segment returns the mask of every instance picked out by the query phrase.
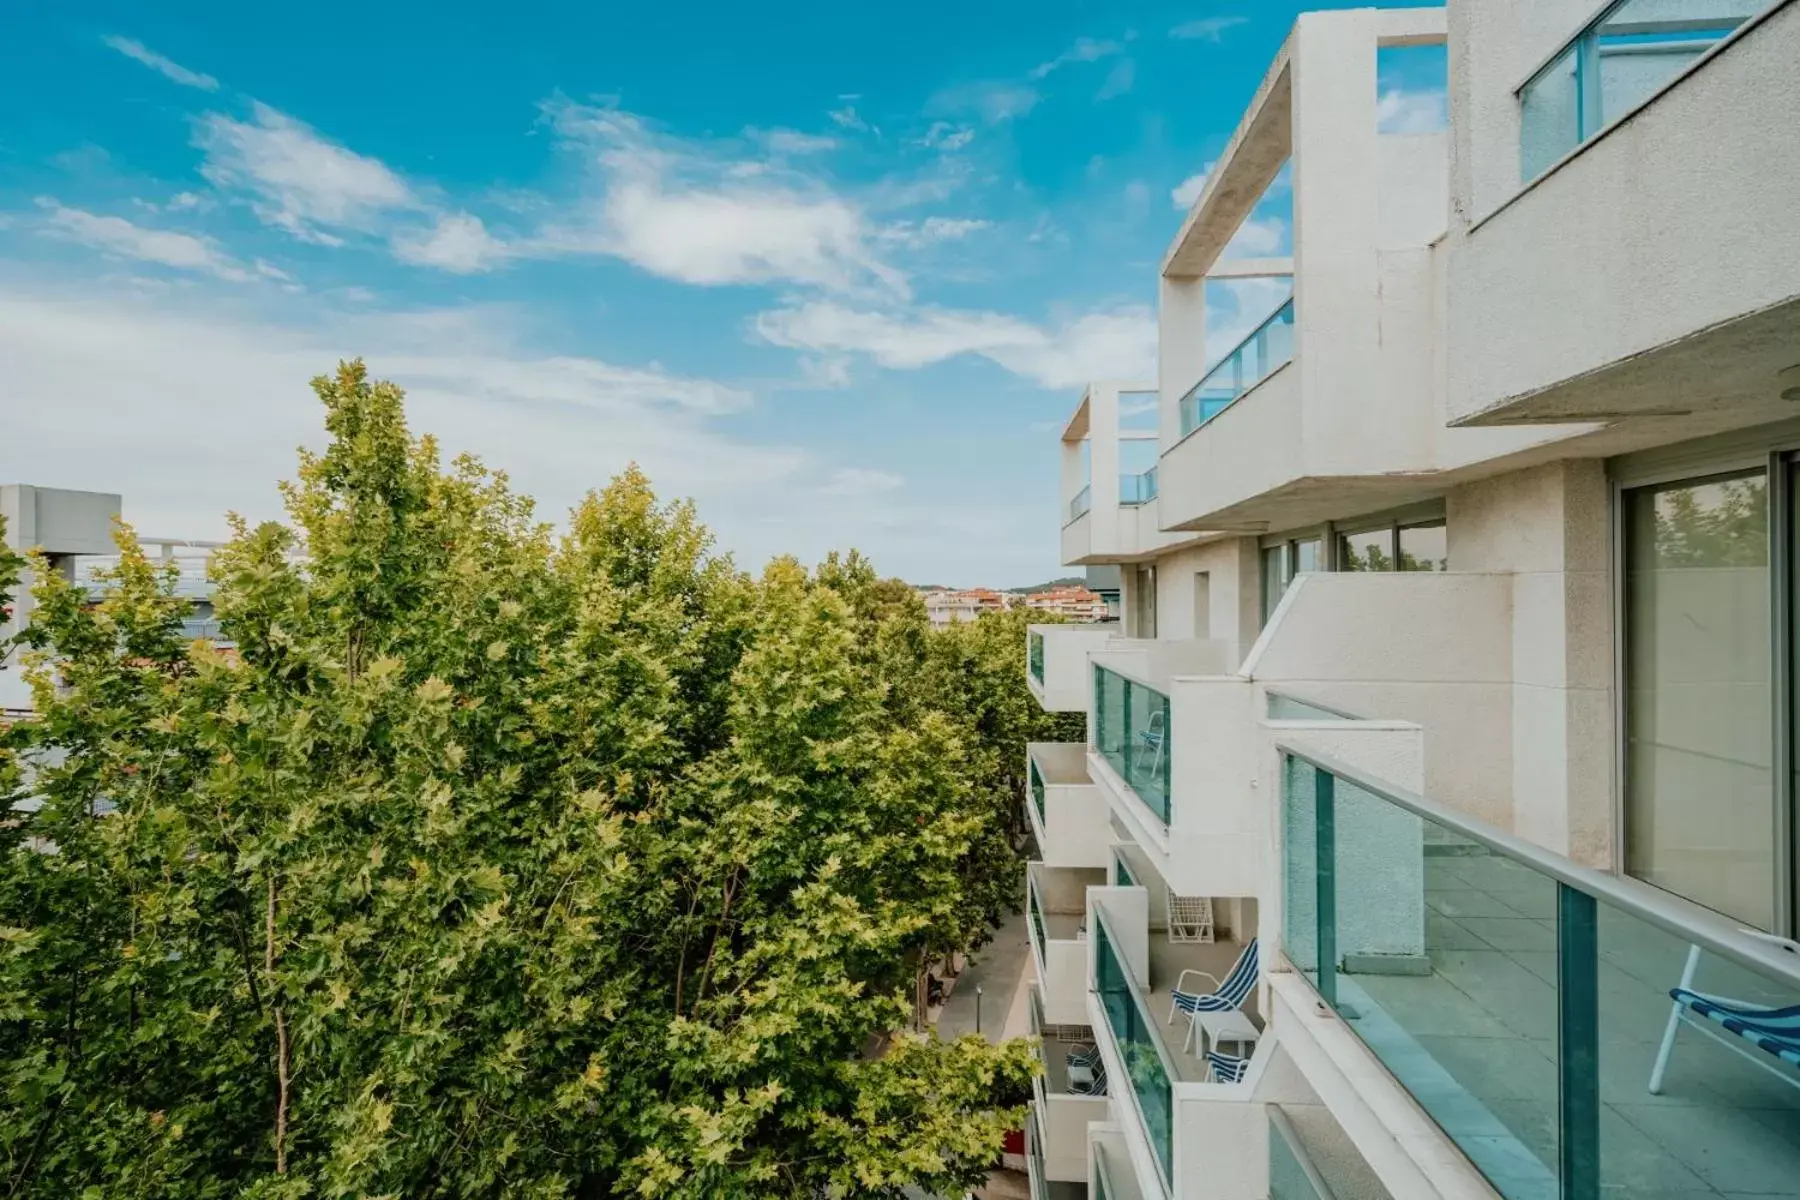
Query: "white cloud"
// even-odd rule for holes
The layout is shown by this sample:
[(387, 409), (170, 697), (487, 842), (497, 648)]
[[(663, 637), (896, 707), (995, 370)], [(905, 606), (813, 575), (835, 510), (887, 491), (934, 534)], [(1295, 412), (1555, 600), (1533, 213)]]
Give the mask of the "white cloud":
[(50, 234), (125, 258), (210, 275), (233, 282), (248, 282), (254, 274), (226, 254), (211, 240), (172, 231), (149, 229), (116, 216), (104, 216), (64, 206), (45, 197), (37, 202), (46, 211), (45, 228)]
[(935, 148), (947, 153), (953, 153), (964, 148), (973, 141), (976, 135), (973, 129), (966, 127), (959, 127), (949, 122), (938, 121), (932, 123), (920, 143), (929, 148)]
[(343, 244), (333, 229), (372, 233), (385, 213), (421, 207), (408, 184), (379, 160), (356, 153), (321, 136), (309, 126), (258, 102), (248, 123), (214, 112), (197, 121), (195, 144), (207, 154), (201, 173), (218, 188), (249, 193), (254, 211), (266, 222), (305, 240), (330, 245)]
[(865, 131), (870, 128), (859, 115), (853, 105), (848, 104), (842, 109), (828, 111), (827, 115), (834, 123), (843, 128), (855, 131)]
[(1054, 58), (1035, 67), (1028, 74), (1032, 80), (1041, 80), (1065, 66), (1096, 61), (1123, 53), (1125, 48), (1122, 42), (1080, 37), (1070, 47)]
[(750, 128), (745, 130), (746, 136), (762, 143), (770, 153), (778, 155), (798, 155), (822, 153), (836, 149), (839, 145), (838, 139), (829, 136), (815, 135), (785, 128), (763, 129)]
[(841, 357), (818, 358), (804, 355), (799, 362), (801, 378), (805, 386), (820, 389), (836, 389), (848, 386), (852, 380), (851, 366), (848, 359)]
[[(364, 355), (372, 373), (407, 387), (412, 427), (439, 435), (447, 456), (467, 450), (512, 474), (514, 485), (538, 497), (552, 519), (631, 460), (640, 461), (664, 494), (700, 494), (723, 510), (791, 481), (787, 494), (800, 514), (808, 510), (804, 452), (729, 439), (714, 428), (713, 417), (748, 405), (747, 393), (717, 381), (535, 349), (509, 309), (473, 308), (413, 312), (334, 308), (316, 295), (290, 315), (250, 310), (232, 296), (190, 292), (137, 297), (103, 286), (35, 286), (0, 282), (0, 360), (8, 363), (8, 436), (0, 440), (0, 479), (25, 478), (124, 493), (126, 515), (143, 529), (170, 536), (217, 537), (229, 508), (255, 519), (279, 515), (274, 481), (294, 474), (293, 445), (321, 443), (323, 420), (306, 382), (344, 357)], [(44, 463), (55, 463), (54, 479), (44, 477)]]
[(897, 242), (916, 249), (942, 242), (959, 241), (992, 227), (992, 222), (984, 219), (939, 217), (934, 215), (920, 222), (899, 222), (882, 231), (881, 237), (883, 241)]
[(1148, 308), (1136, 306), (1087, 314), (1049, 329), (1002, 313), (928, 308), (903, 314), (852, 309), (837, 303), (824, 301), (795, 305), (759, 314), (754, 322), (757, 334), (773, 344), (815, 353), (861, 353), (889, 369), (917, 369), (968, 354), (986, 358), (1007, 370), (1047, 388), (1078, 387), (1095, 378), (1130, 377), (1152, 371), (1156, 360), (1156, 321)]
[(1440, 131), (1448, 127), (1447, 95), (1442, 89), (1409, 90), (1396, 88), (1384, 90), (1378, 99), (1377, 120), (1379, 132), (1391, 134), (1408, 134)]
[(430, 233), (409, 232), (396, 235), (392, 245), (395, 256), (403, 262), (442, 269), (453, 273), (466, 274), (488, 270), (512, 257), (513, 250), (491, 235), (478, 217), (465, 212), (441, 215)]
[(1253, 216), (1242, 223), (1221, 252), (1223, 257), (1268, 257), (1282, 254), (1287, 245), (1288, 231), (1286, 222), (1278, 217), (1257, 217)]
[(1171, 192), (1171, 199), (1176, 208), (1184, 211), (1190, 208), (1199, 197), (1216, 164), (1208, 161), (1200, 171), (1182, 180)]
[(1115, 65), (1094, 98), (1098, 101), (1104, 101), (1128, 93), (1132, 88), (1135, 78), (1135, 62), (1130, 59), (1125, 59)]
[(1169, 36), (1176, 39), (1201, 40), (1216, 43), (1221, 41), (1224, 33), (1231, 29), (1248, 23), (1248, 17), (1240, 15), (1226, 15), (1192, 20), (1176, 26), (1170, 30)]
[(115, 35), (104, 39), (105, 44), (122, 54), (156, 71), (177, 84), (211, 92), (219, 89), (219, 82), (212, 76), (190, 70), (168, 58), (151, 50), (136, 40)]
[(900, 475), (885, 471), (862, 468), (839, 468), (833, 472), (828, 483), (820, 489), (823, 494), (838, 496), (863, 496), (896, 490), (903, 486), (904, 478)]
[(819, 179), (780, 165), (744, 158), (731, 146), (659, 135), (636, 116), (617, 110), (559, 102), (548, 111), (560, 135), (588, 161), (599, 193), (539, 231), (528, 250), (534, 253), (598, 253), (619, 257), (655, 274), (690, 284), (790, 283), (843, 292), (874, 290), (903, 297), (908, 291), (905, 276), (873, 253), (876, 231), (861, 203)]
[(1026, 83), (1004, 80), (987, 80), (940, 89), (927, 104), (927, 112), (949, 114), (974, 111), (986, 124), (995, 125), (1027, 115), (1042, 99), (1038, 90)]

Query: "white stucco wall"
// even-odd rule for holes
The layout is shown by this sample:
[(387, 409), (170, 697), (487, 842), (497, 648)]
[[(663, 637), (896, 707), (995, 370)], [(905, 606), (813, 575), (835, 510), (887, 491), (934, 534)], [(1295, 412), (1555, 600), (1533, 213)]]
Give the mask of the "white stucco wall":
[(1609, 491), (1602, 464), (1596, 460), (1571, 460), (1501, 476), (1453, 490), (1447, 498), (1449, 553), (1456, 570), (1508, 571), (1512, 593), (1510, 628), (1512, 830), (1519, 835), (1594, 867), (1610, 868), (1613, 861), (1613, 655)]
[[(1261, 619), (1256, 603), (1258, 583), (1255, 538), (1229, 538), (1166, 554), (1155, 559), (1157, 585), (1159, 636), (1170, 639), (1210, 639), (1230, 644), (1239, 658), (1254, 640)], [(1196, 623), (1196, 576), (1204, 571), (1208, 579), (1208, 629), (1199, 629)]]
[(1800, 5), (1790, 3), (1520, 194), (1518, 105), (1512, 90), (1593, 13), (1588, 0), (1526, 0), (1505, 4), (1455, 0), (1450, 5), (1455, 225), (1449, 271), (1450, 413), (1456, 419), (1800, 295), (1800, 223), (1786, 218), (1800, 192), (1800, 153), (1795, 153), (1794, 130), (1800, 127), (1800, 89), (1791, 85), (1800, 54)]

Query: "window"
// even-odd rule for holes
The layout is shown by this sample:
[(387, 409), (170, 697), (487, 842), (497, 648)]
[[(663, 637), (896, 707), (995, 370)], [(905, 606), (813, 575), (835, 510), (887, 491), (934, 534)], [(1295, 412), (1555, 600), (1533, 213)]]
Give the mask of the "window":
[(1702, 54), (1768, 5), (1770, 0), (1621, 0), (1609, 6), (1518, 90), (1521, 127), (1521, 175), (1526, 181), (1536, 178), (1571, 150), (1643, 103)]
[(1201, 571), (1194, 574), (1193, 585), (1194, 589), (1193, 600), (1193, 636), (1197, 639), (1209, 639), (1211, 635), (1210, 572)]
[(1627, 873), (1765, 930), (1785, 924), (1789, 888), (1778, 875), (1783, 803), (1773, 771), (1772, 705), (1775, 693), (1767, 474), (1762, 471), (1634, 489), (1624, 494), (1625, 717), (1624, 856)]
[(1444, 571), (1448, 570), (1447, 551), (1447, 524), (1440, 522), (1401, 526), (1398, 531), (1398, 569), (1402, 571)]
[(1267, 624), (1292, 578), (1289, 569), (1289, 543), (1264, 547), (1261, 552), (1262, 576), (1262, 624)]
[(1127, 632), (1129, 636), (1148, 639), (1157, 637), (1156, 582), (1156, 570), (1154, 566), (1139, 567), (1133, 571), (1134, 593), (1132, 604), (1134, 615), (1134, 628)]
[(1338, 539), (1338, 569), (1343, 571), (1380, 572), (1403, 571), (1444, 571), (1448, 570), (1447, 547), (1447, 525), (1441, 518), (1410, 523), (1393, 522), (1360, 531), (1340, 533)]

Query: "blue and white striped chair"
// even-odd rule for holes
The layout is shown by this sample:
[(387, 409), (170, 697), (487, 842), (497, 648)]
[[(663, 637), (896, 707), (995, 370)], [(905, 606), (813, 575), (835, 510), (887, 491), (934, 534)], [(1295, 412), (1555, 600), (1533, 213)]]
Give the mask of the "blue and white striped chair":
[[(1255, 988), (1259, 973), (1259, 941), (1253, 937), (1247, 944), (1227, 977), (1222, 981), (1209, 973), (1190, 968), (1181, 972), (1172, 995), (1167, 1024), (1172, 1023), (1179, 1011), (1190, 1016), (1189, 1030), (1183, 1044), (1184, 1053), (1195, 1042), (1197, 1028), (1206, 1032), (1211, 1049), (1223, 1041), (1241, 1044), (1257, 1041), (1260, 1032), (1241, 1009)], [(1204, 993), (1187, 991), (1184, 986), (1191, 975), (1212, 981), (1215, 991)]]
[(1212, 1082), (1223, 1083), (1237, 1083), (1242, 1081), (1249, 1069), (1251, 1059), (1247, 1057), (1239, 1057), (1215, 1051), (1208, 1051), (1204, 1056), (1207, 1061)]
[[(1702, 948), (1691, 945), (1679, 986), (1670, 990), (1673, 1006), (1647, 1090), (1660, 1095), (1679, 1027), (1684, 1023), (1791, 1085), (1800, 1088), (1800, 1021), (1800, 1004), (1774, 1008), (1696, 991), (1692, 988)], [(1745, 930), (1748, 935), (1770, 942), (1792, 952), (1800, 952), (1800, 945), (1777, 936)], [(1784, 1066), (1768, 1061), (1771, 1057)]]

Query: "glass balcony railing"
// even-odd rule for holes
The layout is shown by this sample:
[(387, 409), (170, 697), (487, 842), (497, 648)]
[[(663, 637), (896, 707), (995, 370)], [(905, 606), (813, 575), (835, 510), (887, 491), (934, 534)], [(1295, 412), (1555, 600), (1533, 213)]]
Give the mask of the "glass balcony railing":
[(1035, 880), (1028, 871), (1027, 879), (1028, 891), (1028, 925), (1034, 951), (1041, 968), (1047, 966), (1046, 926)]
[(1267, 1107), (1269, 1130), (1268, 1156), (1270, 1200), (1336, 1200), (1335, 1193), (1323, 1178), (1307, 1153), (1297, 1133), (1279, 1106), (1271, 1105)]
[(1094, 736), (1095, 748), (1152, 812), (1167, 825), (1170, 817), (1169, 781), (1169, 700), (1165, 695), (1102, 666), (1094, 666), (1095, 711)]
[(1602, 1196), (1800, 1196), (1800, 947), (1711, 916), (1649, 886), (1592, 870), (1327, 760), (1283, 746), (1285, 948), (1290, 961), (1507, 1200), (1594, 1200)]
[(1603, 11), (1518, 91), (1521, 121), (1521, 176), (1532, 180), (1607, 125), (1638, 106), (1698, 56), (1768, 5), (1770, 0), (1620, 0)]
[(1028, 633), (1028, 668), (1031, 676), (1042, 686), (1044, 679), (1045, 647), (1043, 634), (1033, 631)]
[(1278, 368), (1291, 361), (1294, 349), (1294, 300), (1290, 298), (1209, 371), (1179, 402), (1180, 434), (1184, 437), (1205, 424)]
[(1270, 719), (1289, 720), (1342, 721), (1358, 719), (1342, 711), (1271, 689), (1266, 689), (1267, 714)]
[(1071, 523), (1089, 512), (1091, 505), (1091, 485), (1083, 487), (1069, 502), (1068, 510), (1069, 516), (1067, 520)]
[(1127, 1075), (1131, 1095), (1166, 1188), (1172, 1178), (1173, 1100), (1172, 1080), (1177, 1076), (1145, 1004), (1108, 928), (1104, 914), (1096, 908), (1095, 991)]
[(1114, 873), (1114, 886), (1127, 887), (1139, 886), (1122, 852), (1115, 848), (1113, 853)]
[(1120, 481), (1120, 505), (1135, 506), (1146, 504), (1157, 497), (1157, 471), (1154, 466), (1139, 474), (1122, 475)]
[(1035, 760), (1028, 758), (1029, 786), (1040, 826), (1047, 829), (1047, 821), (1045, 797), (1045, 786)]

